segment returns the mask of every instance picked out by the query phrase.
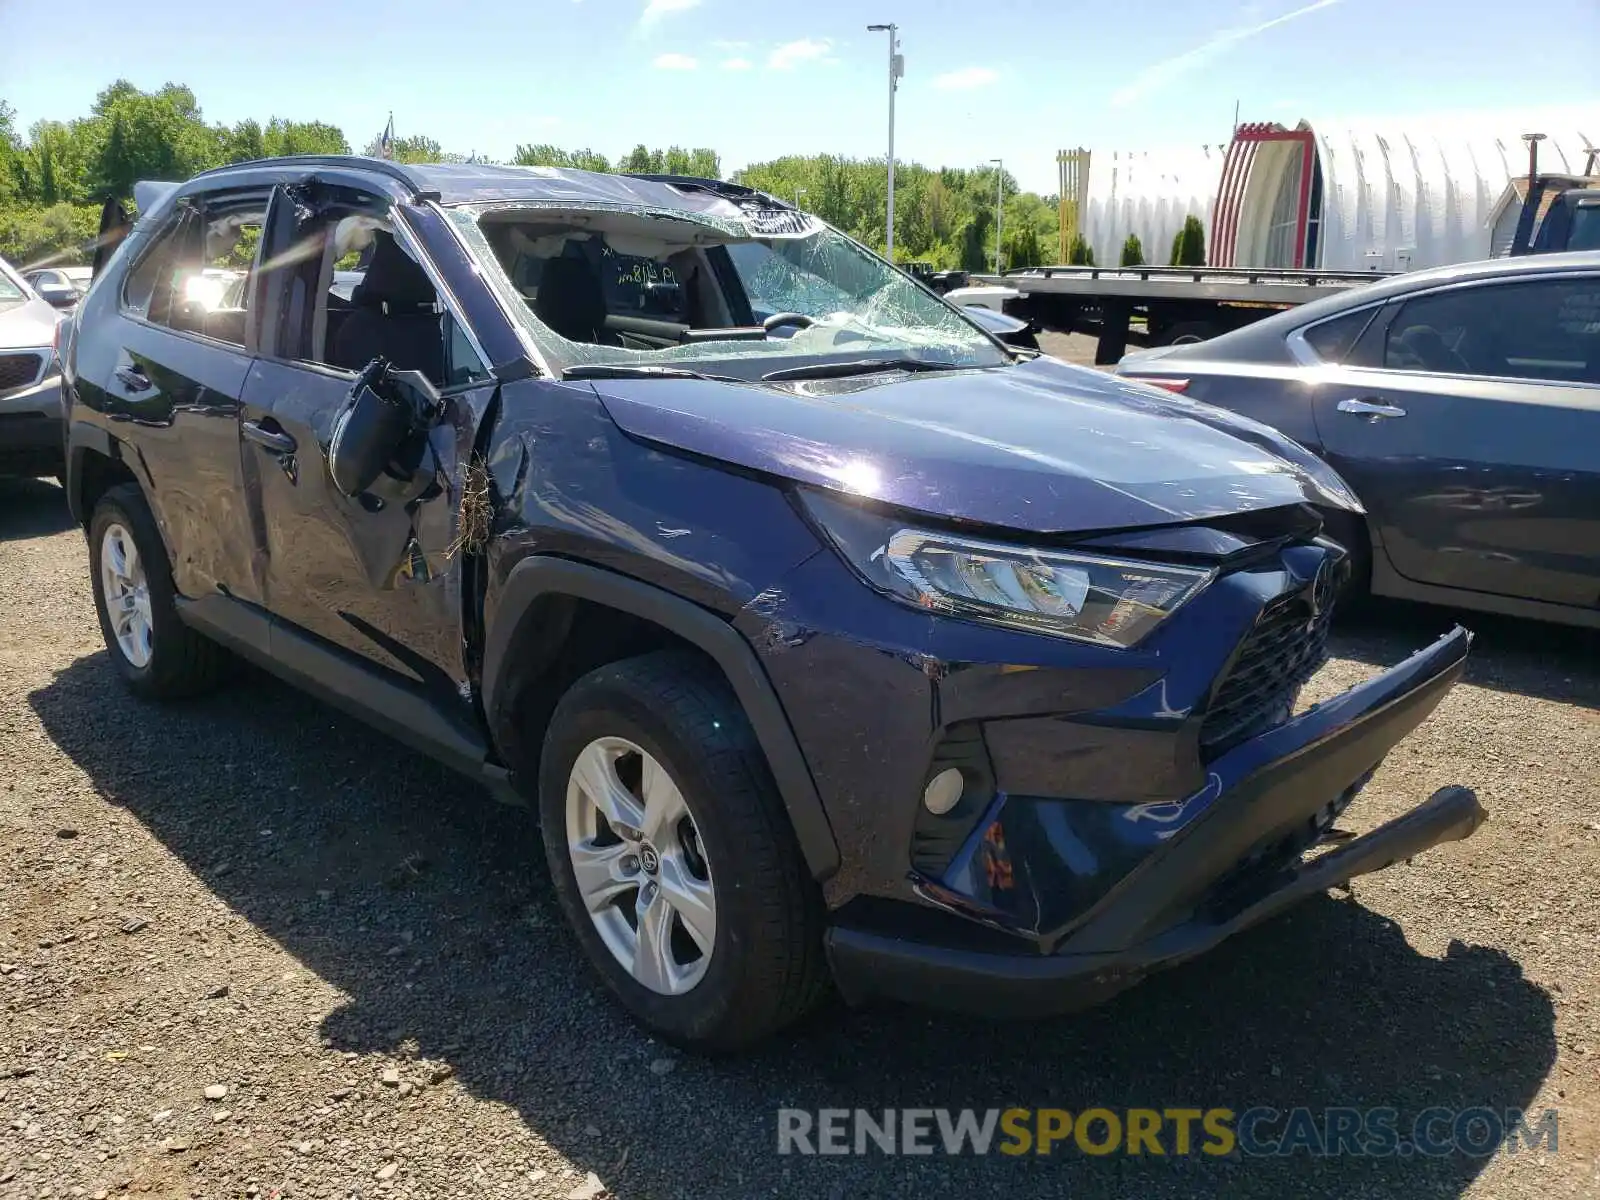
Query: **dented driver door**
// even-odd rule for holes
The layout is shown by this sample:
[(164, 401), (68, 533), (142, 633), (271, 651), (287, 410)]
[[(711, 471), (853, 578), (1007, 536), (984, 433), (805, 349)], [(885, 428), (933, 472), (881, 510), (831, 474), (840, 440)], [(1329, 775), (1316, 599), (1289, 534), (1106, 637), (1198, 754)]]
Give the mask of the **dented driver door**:
[[(353, 497), (341, 494), (330, 475), (328, 456), (337, 421), (356, 381), (356, 372), (295, 356), (296, 306), (311, 313), (293, 265), (279, 270), (265, 302), (283, 317), (284, 342), (255, 363), (244, 392), (241, 431), (246, 489), (251, 498), (267, 605), (275, 618), (274, 655), (280, 628), (286, 639), (298, 631), (361, 656), (416, 682), (447, 708), (460, 705), (466, 677), (462, 633), (462, 559), (456, 539), (464, 463), (469, 459), (473, 430), (492, 390), (483, 382), (443, 389), (436, 414), (368, 489)], [(297, 221), (282, 223), (273, 236), (307, 238), (308, 217), (302, 213)]]

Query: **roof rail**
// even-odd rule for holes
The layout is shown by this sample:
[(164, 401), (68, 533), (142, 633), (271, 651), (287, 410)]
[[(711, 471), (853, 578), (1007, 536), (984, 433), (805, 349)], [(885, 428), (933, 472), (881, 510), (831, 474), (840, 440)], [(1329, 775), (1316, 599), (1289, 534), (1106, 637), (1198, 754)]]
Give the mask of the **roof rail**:
[(203, 178), (246, 168), (273, 167), (325, 167), (366, 170), (385, 175), (405, 185), (415, 197), (422, 195), (424, 191), (410, 173), (399, 164), (387, 160), (358, 155), (301, 154), (249, 160), (209, 169), (198, 174), (193, 178)]

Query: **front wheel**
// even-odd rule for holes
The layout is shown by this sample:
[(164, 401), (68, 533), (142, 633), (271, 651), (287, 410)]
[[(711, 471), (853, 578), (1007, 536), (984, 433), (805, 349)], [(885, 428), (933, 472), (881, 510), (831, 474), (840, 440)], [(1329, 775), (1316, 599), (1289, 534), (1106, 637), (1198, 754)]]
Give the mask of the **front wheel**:
[(557, 896), (583, 950), (613, 995), (642, 1023), (670, 1042), (698, 1051), (727, 1052), (752, 1045), (805, 1015), (824, 991), (820, 893), (809, 876), (763, 757), (737, 702), (718, 675), (692, 656), (663, 652), (604, 666), (576, 682), (558, 705), (546, 733), (540, 773), (540, 821)]

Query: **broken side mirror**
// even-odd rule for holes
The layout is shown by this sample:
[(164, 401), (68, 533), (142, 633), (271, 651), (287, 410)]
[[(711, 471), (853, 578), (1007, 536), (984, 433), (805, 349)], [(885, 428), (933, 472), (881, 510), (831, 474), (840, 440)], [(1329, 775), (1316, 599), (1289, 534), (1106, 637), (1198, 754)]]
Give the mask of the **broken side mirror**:
[(41, 284), (36, 289), (40, 297), (54, 307), (60, 309), (68, 309), (76, 305), (80, 297), (76, 290), (70, 286), (58, 284)]
[(353, 499), (369, 491), (385, 472), (408, 478), (420, 457), (421, 443), (440, 410), (439, 395), (429, 380), (419, 371), (394, 371), (385, 360), (375, 359), (360, 373), (334, 426), (328, 454), (329, 470), (335, 485), (342, 494)]

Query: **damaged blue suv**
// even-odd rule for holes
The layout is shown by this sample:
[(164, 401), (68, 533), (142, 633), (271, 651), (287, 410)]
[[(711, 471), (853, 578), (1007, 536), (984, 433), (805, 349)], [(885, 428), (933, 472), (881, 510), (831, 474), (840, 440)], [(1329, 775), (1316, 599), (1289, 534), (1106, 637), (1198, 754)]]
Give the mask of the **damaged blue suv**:
[(1350, 841), (1333, 826), (1396, 742), (1425, 719), (1462, 672), (1470, 638), (1459, 628), (1365, 685), (1302, 712), (1297, 691), (1322, 660), (1345, 555), (1329, 536), (1359, 506), (1328, 467), (1268, 427), (1006, 345), (910, 277), (784, 201), (719, 181), (464, 165), (403, 167), (359, 158), (284, 158), (139, 188), (139, 221), (107, 205), (100, 270), (64, 341), (69, 496), (89, 539), (94, 594), (111, 661), (136, 694), (191, 696), (224, 680), (232, 655), (251, 660), (459, 769), (537, 815), (559, 904), (601, 981), (632, 1014), (663, 1038), (706, 1051), (744, 1048), (803, 1016), (831, 986), (851, 1002), (895, 998), (1010, 1016), (1064, 1011), (1102, 999), (1313, 893), (1474, 831), (1484, 814), (1469, 789), (1447, 788), (1371, 834)]

